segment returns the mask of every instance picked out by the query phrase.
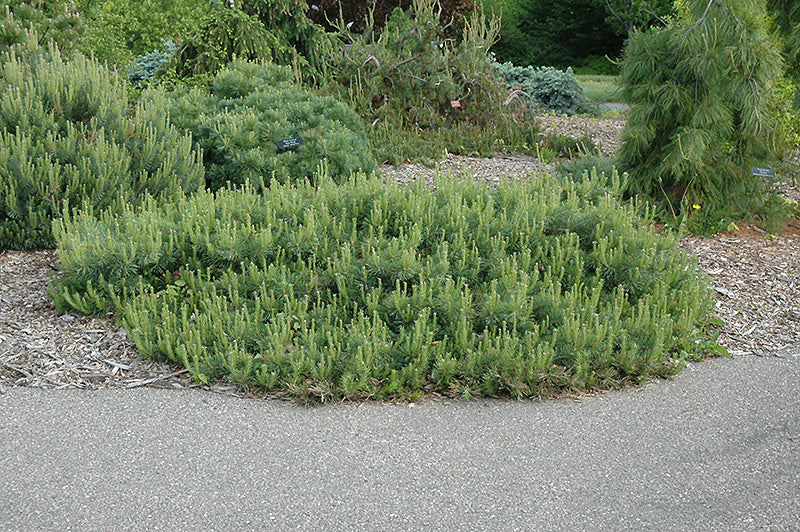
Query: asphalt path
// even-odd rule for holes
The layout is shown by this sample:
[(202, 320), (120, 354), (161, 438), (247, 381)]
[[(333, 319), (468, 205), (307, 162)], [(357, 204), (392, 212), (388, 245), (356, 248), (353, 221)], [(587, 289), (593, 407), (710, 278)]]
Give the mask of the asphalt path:
[(302, 408), (287, 402), (241, 399), (195, 390), (117, 389), (82, 391), (6, 388), (0, 399), (0, 530), (29, 530), (348, 530), (697, 531), (800, 530), (800, 353), (785, 352), (781, 357), (736, 357), (693, 364), (676, 379), (575, 400), (541, 401), (429, 401), (416, 405), (362, 404)]

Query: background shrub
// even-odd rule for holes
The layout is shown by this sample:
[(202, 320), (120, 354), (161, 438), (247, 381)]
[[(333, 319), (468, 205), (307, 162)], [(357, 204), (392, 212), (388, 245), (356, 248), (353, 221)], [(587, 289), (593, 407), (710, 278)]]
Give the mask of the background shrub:
[(552, 66), (562, 68), (575, 66), (588, 56), (604, 56), (617, 57), (623, 45), (626, 34), (606, 22), (606, 7), (602, 1), (592, 0), (485, 0), (487, 7), (497, 13), (503, 12), (504, 27), (499, 42), (493, 47), (493, 51), (501, 62), (509, 62), (523, 66)]
[(503, 13), (503, 26), (499, 40), (492, 50), (501, 62), (510, 62), (520, 66), (552, 66), (560, 68), (571, 67), (580, 73), (607, 74), (617, 74), (608, 58), (618, 58), (626, 39), (633, 30), (662, 25), (675, 14), (674, 0), (481, 0), (487, 12)]
[(84, 50), (91, 53), (98, 59), (122, 68), (130, 67), (134, 58), (159, 48), (164, 40), (181, 42), (191, 37), (195, 33), (199, 23), (210, 10), (213, 3), (205, 0), (78, 0), (78, 4), (86, 21), (87, 29), (85, 37)]
[(409, 12), (396, 8), (377, 41), (367, 37), (373, 33), (354, 34), (344, 27), (339, 27), (339, 37), (347, 44), (327, 65), (328, 81), (322, 89), (334, 93), (351, 104), (371, 127), (371, 136), (377, 157), (382, 161), (400, 162), (423, 155), (438, 160), (447, 152), (458, 154), (491, 154), (512, 146), (534, 148), (536, 129), (525, 106), (507, 96), (509, 92), (493, 75), (488, 50), (496, 38), (499, 21), (488, 18), (481, 13), (467, 19), (459, 42), (448, 38), (441, 23), (438, 8), (433, 0), (416, 0)]
[(227, 2), (222, 2), (203, 19), (196, 34), (187, 41), (176, 58), (175, 67), (179, 77), (215, 73), (235, 58), (256, 61), (270, 61), (283, 65), (296, 66), (307, 80), (315, 80), (320, 73), (323, 61), (337, 49), (333, 36), (327, 34), (322, 26), (307, 17), (308, 7), (306, 0), (239, 0), (232, 9)]
[[(351, 109), (332, 98), (305, 91), (292, 81), (293, 69), (276, 65), (250, 63), (239, 60), (217, 74), (212, 83), (210, 94), (195, 88), (170, 94), (170, 107), (172, 119), (176, 126), (191, 131), (198, 151), (202, 148), (208, 188), (217, 189), (228, 183), (241, 184), (247, 181), (256, 184), (276, 179), (281, 182), (313, 178), (321, 164), (325, 164), (333, 178), (339, 180), (357, 170), (372, 172), (376, 167), (359, 116)], [(296, 149), (279, 150), (278, 141), (301, 137), (304, 143)]]
[(196, 189), (203, 183), (203, 167), (191, 145), (191, 139), (168, 124), (164, 98), (153, 97), (150, 102), (129, 109), (125, 85), (101, 65), (78, 54), (66, 61), (56, 47), (40, 48), (33, 37), (26, 50), (16, 49), (4, 54), (0, 68), (0, 226), (0, 248), (25, 248), (52, 247), (51, 220), (59, 216), (62, 208), (80, 206), (91, 211), (103, 209), (117, 202), (136, 203), (146, 194), (172, 196)]
[[(505, 93), (491, 76), (487, 51), (496, 38), (499, 22), (479, 17), (468, 22), (459, 45), (444, 36), (438, 8), (434, 0), (415, 0), (411, 11), (395, 10), (377, 41), (372, 41), (341, 28), (342, 38), (354, 41), (337, 57), (331, 58), (330, 74), (337, 84), (332, 89), (348, 95), (367, 121), (386, 121), (412, 130), (437, 128), (459, 121), (470, 121), (482, 124), (490, 122), (501, 107)], [(453, 107), (451, 101), (458, 101), (461, 107)]]
[(136, 57), (134, 60), (133, 65), (126, 70), (130, 82), (138, 86), (152, 81), (157, 78), (158, 74), (163, 71), (171, 59), (178, 52), (178, 44), (173, 41), (163, 41), (161, 48), (149, 52)]
[(494, 70), (510, 89), (522, 90), (531, 105), (565, 114), (571, 115), (594, 112), (570, 68), (562, 71), (552, 67), (518, 67), (507, 61), (507, 63), (494, 63)]
[[(350, 24), (350, 30), (356, 33), (363, 33), (367, 31), (369, 36), (376, 37), (383, 29), (395, 9), (409, 10), (412, 6), (414, 0), (352, 0), (344, 3), (338, 0), (315, 0), (308, 12), (309, 18), (330, 30), (336, 30), (336, 25), (328, 22), (341, 20), (344, 24)], [(475, 4), (470, 0), (438, 0), (441, 8), (439, 22), (444, 28), (448, 37), (458, 38), (466, 20), (476, 8)]]
[[(482, 183), (441, 180), (433, 193), (421, 186), (404, 188), (363, 176), (338, 186), (326, 179), (316, 188), (309, 184), (271, 187), (259, 195), (250, 190), (203, 192), (164, 207), (128, 208), (121, 216), (104, 215), (100, 222), (81, 213), (58, 224), (59, 254), (63, 272), (50, 291), (59, 307), (89, 313), (119, 310), (128, 333), (142, 353), (186, 365), (200, 383), (223, 377), (250, 386), (320, 399), (335, 397), (410, 397), (423, 390), (470, 395), (537, 396), (561, 389), (607, 387), (673, 373), (681, 368), (682, 349), (696, 350), (696, 325), (714, 306), (706, 285), (673, 238), (651, 234), (648, 219), (640, 219), (611, 195), (595, 193), (601, 184), (595, 177), (563, 188), (547, 177), (522, 184), (510, 181), (490, 190)], [(602, 184), (619, 194), (619, 181)]]

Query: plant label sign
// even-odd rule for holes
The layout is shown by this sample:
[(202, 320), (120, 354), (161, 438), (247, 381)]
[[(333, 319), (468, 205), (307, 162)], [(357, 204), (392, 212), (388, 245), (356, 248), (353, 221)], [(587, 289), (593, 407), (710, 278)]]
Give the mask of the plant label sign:
[(286, 139), (278, 141), (277, 144), (279, 150), (284, 150), (296, 148), (304, 144), (302, 137), (296, 137), (294, 138)]
[(451, 100), (451, 107), (454, 108), (460, 108), (461, 106), (461, 104), (459, 100)]
[(768, 178), (774, 178), (775, 174), (774, 170), (765, 168), (753, 167), (752, 170), (753, 176), (763, 177)]

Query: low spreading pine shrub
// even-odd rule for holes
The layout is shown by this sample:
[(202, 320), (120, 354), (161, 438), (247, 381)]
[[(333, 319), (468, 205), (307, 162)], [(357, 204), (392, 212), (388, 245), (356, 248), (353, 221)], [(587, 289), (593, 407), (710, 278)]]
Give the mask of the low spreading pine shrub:
[(46, 6), (46, 2), (42, 0), (25, 1), (21, 0), (7, 0), (3, 3), (4, 9), (0, 7), (0, 53), (5, 52), (10, 48), (18, 46), (25, 47), (27, 42), (32, 38), (43, 44), (53, 41), (64, 54), (68, 55), (80, 47), (85, 28), (85, 24), (77, 12), (64, 6), (55, 9), (51, 6)]
[[(292, 81), (293, 73), (291, 68), (274, 65), (236, 61), (216, 75), (209, 94), (197, 88), (171, 93), (171, 119), (179, 128), (191, 131), (197, 148), (203, 150), (208, 187), (215, 190), (229, 183), (242, 184), (247, 181), (257, 184), (275, 179), (282, 182), (313, 178), (321, 164), (326, 165), (332, 178), (339, 180), (356, 171), (372, 172), (376, 167), (359, 116), (344, 104), (331, 98), (304, 91)], [(302, 145), (285, 149), (279, 146), (279, 141), (302, 138)]]
[(15, 48), (0, 58), (0, 208), (0, 249), (54, 247), (50, 223), (64, 208), (77, 207), (98, 211), (120, 203), (136, 203), (146, 194), (167, 198), (195, 190), (203, 184), (203, 167), (188, 137), (167, 123), (165, 98), (154, 97), (146, 104), (138, 104), (132, 111), (128, 106), (125, 84), (100, 64), (79, 54), (66, 61), (56, 47), (41, 48), (33, 37), (25, 49)]
[(509, 62), (504, 63), (495, 63), (494, 68), (498, 76), (503, 79), (509, 88), (520, 90), (528, 99), (531, 105), (569, 115), (592, 113), (593, 110), (570, 68), (563, 70), (552, 67), (518, 67)]
[[(562, 389), (607, 387), (673, 374), (682, 367), (683, 350), (696, 350), (697, 324), (714, 306), (705, 280), (672, 237), (654, 234), (644, 220), (610, 194), (597, 194), (600, 179), (590, 174), (583, 183), (561, 186), (551, 178), (505, 183), (493, 190), (474, 182), (440, 181), (433, 193), (423, 186), (399, 187), (375, 177), (354, 177), (339, 186), (324, 178), (317, 188), (306, 182), (294, 186), (276, 185), (257, 193), (250, 188), (200, 193), (161, 207), (152, 202), (143, 209), (128, 208), (118, 216), (108, 212), (99, 220), (80, 213), (58, 222), (59, 255), (64, 273), (52, 282), (51, 293), (58, 307), (90, 314), (117, 313), (142, 354), (187, 366), (199, 383), (224, 378), (253, 387), (319, 399), (412, 397), (424, 391), (472, 395), (542, 396)], [(619, 181), (604, 179), (602, 185), (619, 194)]]

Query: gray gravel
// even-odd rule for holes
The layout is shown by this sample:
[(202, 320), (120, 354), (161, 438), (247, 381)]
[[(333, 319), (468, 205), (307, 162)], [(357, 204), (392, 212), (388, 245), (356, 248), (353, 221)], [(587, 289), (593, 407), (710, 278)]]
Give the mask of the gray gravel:
[(576, 400), (536, 402), (479, 401), (407, 405), (335, 405), (306, 409), (285, 402), (239, 399), (196, 390), (108, 389), (95, 391), (7, 388), (0, 396), (0, 530), (614, 530), (799, 530), (800, 524), (800, 354), (786, 352), (782, 358), (743, 356), (694, 364), (673, 380)]

